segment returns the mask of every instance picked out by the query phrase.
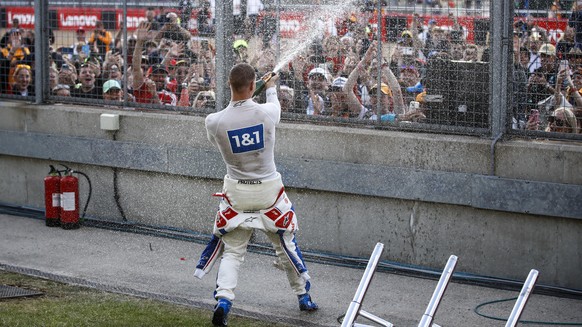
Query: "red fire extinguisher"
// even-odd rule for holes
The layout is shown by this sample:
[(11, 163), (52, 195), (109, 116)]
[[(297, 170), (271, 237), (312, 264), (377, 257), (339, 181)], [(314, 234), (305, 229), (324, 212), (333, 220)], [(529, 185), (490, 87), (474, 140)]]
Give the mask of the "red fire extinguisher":
[(79, 220), (79, 199), (78, 178), (72, 175), (74, 171), (68, 169), (65, 174), (67, 174), (60, 179), (61, 202), (60, 213), (60, 223), (62, 228), (67, 229), (76, 229), (80, 227)]
[(51, 165), (51, 169), (48, 175), (44, 178), (45, 200), (45, 222), (46, 226), (52, 227), (56, 227), (60, 225), (60, 202), (61, 198), (60, 189), (60, 182), (61, 178), (58, 171)]

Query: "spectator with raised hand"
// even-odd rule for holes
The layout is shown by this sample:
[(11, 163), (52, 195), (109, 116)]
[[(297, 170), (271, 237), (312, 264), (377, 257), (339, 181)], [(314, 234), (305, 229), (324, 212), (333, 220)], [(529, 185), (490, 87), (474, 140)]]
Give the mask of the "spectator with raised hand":
[(430, 30), (430, 37), (425, 44), (425, 51), (427, 59), (439, 53), (444, 52), (450, 52), (450, 43), (448, 31), (443, 27), (436, 25)]
[(555, 91), (557, 67), (556, 65), (555, 48), (552, 44), (546, 43), (539, 48), (538, 55), (540, 59), (540, 66), (529, 76), (527, 90), (527, 103), (526, 112), (532, 109), (539, 110), (543, 103), (543, 107), (542, 109), (544, 118), (548, 111), (553, 109), (555, 99), (553, 98)]
[(183, 89), (188, 87), (189, 80), (192, 75), (193, 70), (190, 64), (190, 61), (186, 59), (182, 59), (175, 62), (173, 76), (177, 84), (177, 88), (175, 94), (179, 97)]
[(141, 69), (142, 59), (141, 55), (144, 42), (148, 37), (150, 27), (147, 22), (140, 23), (136, 32), (137, 41), (135, 46), (132, 65), (133, 79), (133, 93), (137, 103), (147, 103), (162, 104), (174, 106), (178, 103), (176, 95), (166, 89), (166, 79), (168, 75), (168, 71), (166, 67), (160, 64), (156, 64), (150, 67), (148, 76), (144, 76), (143, 70)]
[(306, 115), (312, 115), (317, 116), (326, 114), (325, 105), (327, 98), (327, 94), (326, 94), (329, 84), (329, 79), (330, 74), (325, 69), (317, 67), (311, 70), (308, 75), (307, 89), (308, 91), (306, 111)]
[(329, 115), (333, 117), (350, 118), (359, 118), (361, 119), (367, 110), (359, 101), (353, 90), (354, 84), (348, 85), (346, 83), (348, 79), (344, 77), (337, 77), (332, 83), (327, 93), (330, 103), (329, 111)]
[[(378, 119), (379, 115), (382, 121), (411, 120), (411, 119), (423, 117), (421, 111), (405, 112), (402, 96), (398, 82), (395, 76), (386, 64), (382, 69), (382, 79), (388, 83), (381, 83), (379, 89), (377, 84), (372, 85), (369, 89), (370, 105), (371, 110), (366, 112), (365, 107), (361, 109), (359, 117), (361, 118)], [(374, 69), (378, 69), (373, 64), (376, 54), (377, 44), (375, 40), (370, 46), (364, 56), (350, 75), (346, 84), (345, 89), (352, 90), (356, 82), (359, 77), (367, 74), (368, 67), (372, 68), (371, 76), (378, 76)], [(350, 92), (349, 97), (358, 100), (353, 92)], [(366, 78), (370, 83), (372, 79)]]
[(337, 76), (340, 71), (342, 70), (345, 58), (345, 53), (344, 46), (340, 40), (337, 36), (329, 36), (324, 38), (322, 44), (323, 54), (324, 60), (330, 71), (333, 76)]
[(555, 87), (556, 79), (556, 75), (558, 71), (558, 60), (556, 56), (556, 48), (550, 43), (545, 43), (540, 47), (539, 51), (539, 55), (541, 60), (541, 64), (539, 68), (535, 71), (543, 74), (545, 79), (552, 88)]
[[(394, 109), (395, 114), (402, 114), (406, 112), (407, 105), (405, 105), (401, 87), (396, 76), (387, 63), (384, 62), (380, 65), (375, 65), (374, 62), (371, 65), (371, 69), (370, 76), (377, 76), (377, 72), (374, 71), (374, 69), (381, 69), (382, 80), (389, 88), (392, 94), (392, 98)], [(372, 91), (370, 87), (370, 96)]]
[(215, 93), (212, 91), (200, 91), (195, 97), (193, 101), (192, 107), (195, 109), (215, 109), (216, 104)]
[(20, 29), (13, 28), (8, 33), (8, 41), (5, 47), (1, 48), (0, 67), (0, 76), (7, 76), (8, 78), (0, 79), (0, 94), (10, 89), (14, 81), (15, 72), (16, 66), (22, 64), (32, 66), (34, 61), (33, 54), (30, 50), (24, 43), (22, 39), (22, 34)]
[(106, 53), (110, 50), (113, 41), (113, 37), (111, 33), (104, 28), (104, 23), (100, 20), (96, 22), (95, 29), (92, 33), (87, 43), (92, 46), (93, 52), (98, 53), (103, 59)]
[(171, 40), (176, 42), (185, 44), (190, 40), (192, 36), (190, 32), (181, 26), (178, 22), (178, 16), (175, 12), (171, 12), (167, 14), (167, 21), (159, 31), (159, 33), (153, 39), (159, 44), (162, 38)]
[(155, 9), (154, 7), (148, 7), (145, 13), (145, 16), (147, 21), (150, 25), (150, 30), (152, 30), (156, 31), (160, 29), (160, 26), (158, 21), (156, 20)]
[[(563, 69), (558, 73), (556, 82), (555, 95), (556, 96), (555, 103), (559, 106), (574, 107), (574, 111), (575, 113), (579, 113), (582, 108), (582, 70), (578, 69), (573, 71), (573, 75), (570, 75), (570, 69)], [(566, 89), (562, 90), (562, 85), (566, 85)]]
[(564, 58), (574, 47), (575, 49), (575, 30), (571, 27), (567, 26), (562, 36), (558, 41), (556, 45), (556, 50), (559, 57)]
[[(169, 13), (166, 7), (164, 6), (159, 6), (159, 12), (157, 16), (156, 14), (156, 20), (158, 23), (160, 28), (161, 28), (169, 21), (168, 14)], [(151, 30), (151, 25), (149, 25), (150, 27)]]
[(571, 14), (568, 21), (568, 26), (574, 30), (575, 36), (575, 47), (582, 49), (582, 4), (580, 1), (576, 0), (576, 3), (573, 5)]
[(414, 33), (409, 30), (406, 30), (401, 33), (401, 37), (396, 46), (392, 55), (392, 63), (398, 67), (403, 66), (412, 65), (416, 65), (418, 61), (425, 61), (426, 59), (421, 49), (421, 45), (419, 39), (412, 34)]
[(103, 80), (116, 79), (121, 82), (122, 73), (121, 69), (122, 70), (124, 66), (124, 61), (121, 53), (117, 47), (111, 50), (113, 51), (108, 52), (103, 63), (102, 76)]
[(10, 42), (10, 36), (14, 30), (19, 30), (22, 34), (22, 29), (20, 28), (19, 19), (17, 18), (13, 18), (12, 23), (12, 27), (4, 34), (0, 40), (0, 48), (2, 48), (7, 47)]
[(540, 56), (539, 51), (543, 43), (539, 36), (537, 37), (533, 36), (529, 36), (526, 40), (525, 44), (526, 48), (528, 48), (530, 52), (530, 59), (528, 65), (528, 69), (530, 73), (532, 73), (541, 66), (541, 60)]

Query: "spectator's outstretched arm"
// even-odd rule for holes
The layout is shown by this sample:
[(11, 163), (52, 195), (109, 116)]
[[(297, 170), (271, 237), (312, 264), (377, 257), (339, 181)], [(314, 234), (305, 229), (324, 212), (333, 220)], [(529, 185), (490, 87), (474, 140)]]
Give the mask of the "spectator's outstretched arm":
[(396, 77), (390, 68), (388, 64), (382, 66), (382, 75), (383, 79), (386, 79), (386, 83), (390, 88), (392, 92), (393, 96), (395, 113), (406, 113), (406, 107), (404, 103), (402, 92), (400, 86)]
[(208, 76), (210, 80), (209, 87), (213, 89), (215, 88), (216, 79), (214, 73), (215, 75), (215, 64), (213, 59), (211, 58), (206, 58), (203, 62), (201, 66), (202, 71), (201, 76), (205, 76), (204, 77)]
[(566, 79), (566, 75), (569, 75), (566, 70), (560, 70), (556, 76), (556, 86), (554, 89), (554, 102), (555, 100), (554, 106), (558, 106), (563, 102), (564, 98), (563, 94), (562, 93), (562, 85), (565, 79)]
[(114, 41), (114, 47), (119, 48), (123, 47), (122, 46), (123, 32), (123, 27), (125, 23), (125, 21), (121, 21), (121, 27), (115, 36)]
[(304, 81), (303, 73), (307, 64), (306, 61), (305, 57), (303, 55), (299, 55), (301, 56), (298, 56), (297, 60), (293, 61), (293, 71), (296, 79)]
[(171, 28), (170, 27), (169, 23), (167, 23), (163, 25), (163, 26), (155, 36), (153, 39), (158, 45), (166, 32), (169, 32)]
[(157, 94), (156, 87), (155, 83), (151, 80), (144, 77), (143, 72), (141, 68), (142, 58), (141, 60), (143, 44), (147, 38), (148, 40), (148, 31), (150, 28), (150, 24), (146, 22), (142, 22), (138, 27), (136, 34), (136, 43), (132, 60), (133, 84), (133, 89), (136, 90), (140, 88), (145, 82), (146, 87), (150, 94), (150, 99), (151, 103), (161, 104), (161, 101)]
[(136, 32), (136, 42), (132, 59), (133, 86), (133, 89), (136, 90), (143, 84), (144, 80), (143, 72), (141, 68), (142, 60), (142, 55), (143, 45), (147, 37), (147, 32), (151, 24), (144, 22), (140, 23)]
[(349, 108), (359, 114), (361, 109), (362, 105), (359, 101), (353, 90), (358, 78), (362, 73), (366, 71), (369, 66), (376, 51), (377, 42), (375, 40), (368, 48), (366, 52), (362, 58), (355, 67), (350, 74), (343, 89), (347, 94)]
[(575, 103), (571, 104), (574, 106), (575, 110), (582, 108), (582, 96), (579, 91), (576, 87), (572, 80), (570, 75), (566, 73), (566, 79), (567, 83), (572, 91), (572, 96), (575, 102)]
[(457, 17), (452, 13), (449, 13), (449, 17), (453, 22), (453, 30), (458, 31), (462, 31), (462, 27), (459, 22)]
[(413, 36), (412, 38), (413, 42), (413, 46), (416, 51), (417, 51), (423, 48), (423, 45), (421, 41), (418, 36), (418, 25), (422, 20), (419, 15), (419, 14), (415, 13), (413, 18), (412, 21), (410, 29)]
[(184, 42), (186, 42), (190, 40), (192, 36), (192, 35), (188, 30), (184, 28), (179, 25), (177, 25), (177, 30), (176, 32), (179, 36), (180, 34), (180, 39)]

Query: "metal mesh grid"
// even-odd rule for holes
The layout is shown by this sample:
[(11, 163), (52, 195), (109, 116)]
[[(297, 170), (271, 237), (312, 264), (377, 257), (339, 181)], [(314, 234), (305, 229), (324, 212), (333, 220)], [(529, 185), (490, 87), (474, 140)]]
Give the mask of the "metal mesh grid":
[[(514, 56), (506, 70), (510, 85), (508, 106), (492, 116), (491, 97), (492, 69), (499, 69), (500, 62), (491, 63), (492, 2), (488, 0), (382, 0), (379, 7), (377, 1), (361, 0), (345, 1), (288, 1), (262, 0), (263, 7), (256, 10), (248, 1), (234, 2), (232, 36), (234, 62), (246, 61), (255, 66), (258, 76), (282, 65), (279, 95), (285, 119), (316, 122), (325, 121), (378, 127), (488, 135), (491, 128), (490, 120), (506, 112), (505, 128), (514, 134), (548, 130), (563, 133), (563, 129), (549, 129), (556, 116), (578, 114), (571, 86), (559, 89), (573, 109), (564, 111), (548, 101), (557, 88), (547, 89), (543, 83), (532, 81), (533, 69), (518, 66), (520, 54), (532, 61), (542, 45), (556, 46), (577, 23), (571, 23), (572, 1), (562, 1), (556, 6), (552, 1), (516, 2), (512, 13), (514, 38), (507, 55)], [(48, 2), (50, 66), (47, 78), (48, 99), (56, 102), (91, 104), (131, 110), (164, 110), (202, 114), (217, 110), (218, 97), (216, 65), (229, 57), (220, 54), (215, 37), (217, 17), (213, 2), (184, 0), (162, 3), (151, 1), (94, 1), (54, 0)], [(14, 27), (14, 18), (21, 20), (22, 43), (31, 47), (34, 11), (34, 1), (11, 1), (0, 8), (5, 12), (4, 33), (10, 33)], [(374, 39), (381, 43), (379, 56), (365, 66), (366, 73), (359, 76), (353, 91), (360, 103), (346, 101), (350, 89), (337, 96), (332, 91), (339, 78), (347, 78)], [(2, 97), (34, 99), (34, 83), (29, 83), (28, 92), (15, 92), (15, 65), (1, 71), (0, 93)], [(317, 68), (325, 69), (325, 85), (313, 97), (308, 73)], [(387, 101), (374, 100), (372, 85), (386, 83), (391, 94)], [(18, 65), (30, 66), (31, 81), (39, 74), (32, 57), (20, 56)], [(140, 25), (149, 21), (148, 33), (142, 33), (141, 51), (134, 57)], [(550, 75), (556, 75), (559, 61), (567, 55), (558, 49)], [(579, 65), (573, 53), (569, 62), (573, 78)], [(558, 123), (566, 124), (575, 120), (557, 118)], [(154, 73), (167, 70), (165, 78)], [(555, 87), (554, 76), (547, 82)], [(287, 64), (279, 65), (284, 58), (289, 59)], [(321, 108), (312, 109), (321, 100)], [(153, 69), (160, 63), (164, 69)], [(293, 50), (301, 50), (288, 57)], [(10, 48), (5, 41), (3, 48)]]
[(512, 133), (519, 134), (537, 133), (542, 131), (562, 134), (578, 134), (582, 112), (579, 108), (582, 102), (577, 99), (582, 88), (582, 53), (579, 39), (576, 35), (581, 28), (580, 10), (574, 1), (537, 1), (533, 2), (519, 1), (516, 5), (513, 23), (513, 38), (512, 58), (513, 64), (511, 105), (508, 109), (508, 127)]
[(23, 297), (38, 296), (43, 294), (43, 293), (12, 286), (4, 285), (0, 285), (0, 299), (7, 299)]

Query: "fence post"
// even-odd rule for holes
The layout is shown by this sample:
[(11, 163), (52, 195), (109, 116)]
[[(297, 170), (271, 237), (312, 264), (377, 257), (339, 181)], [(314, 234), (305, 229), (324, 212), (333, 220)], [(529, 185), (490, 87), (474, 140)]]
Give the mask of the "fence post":
[(228, 86), (228, 75), (232, 66), (233, 60), (233, 53), (232, 49), (234, 28), (233, 27), (233, 2), (226, 0), (216, 0), (216, 9), (215, 33), (216, 47), (217, 51), (216, 56), (216, 110), (222, 110), (230, 102), (230, 90)]
[(34, 0), (34, 4), (35, 8), (34, 12), (35, 18), (35, 56), (34, 75), (35, 103), (40, 104), (44, 103), (48, 97), (50, 91), (49, 88), (49, 55), (49, 39), (48, 26), (49, 28), (48, 15), (48, 1), (38, 0)]
[(491, 19), (490, 28), (490, 41), (489, 48), (491, 56), (490, 57), (490, 119), (491, 133), (493, 138), (504, 133), (506, 128), (507, 116), (507, 110), (510, 100), (508, 96), (509, 92), (509, 79), (513, 61), (510, 55), (511, 38), (513, 25), (512, 9), (513, 1), (491, 1), (490, 14)]

